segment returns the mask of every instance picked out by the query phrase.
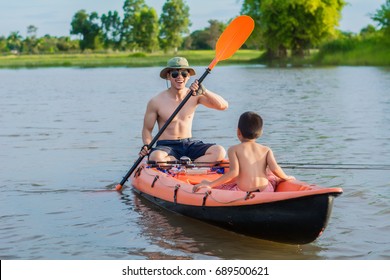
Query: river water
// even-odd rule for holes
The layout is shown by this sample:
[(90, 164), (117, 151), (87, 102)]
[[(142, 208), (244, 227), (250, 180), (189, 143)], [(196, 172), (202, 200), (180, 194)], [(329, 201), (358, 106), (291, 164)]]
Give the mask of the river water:
[[(344, 193), (335, 200), (332, 216), (325, 232), (313, 243), (299, 246), (275, 243), (239, 235), (184, 217), (169, 213), (141, 199), (129, 188), (121, 194), (111, 190), (108, 186), (120, 181), (136, 159), (141, 145), (141, 127), (146, 104), (149, 98), (167, 86), (159, 77), (160, 68), (95, 68), (91, 69), (63, 68), (0, 70), (0, 259), (202, 259), (242, 259), (311, 260), (344, 259), (353, 260), (390, 259), (390, 170), (378, 170), (374, 164), (390, 165), (390, 69), (370, 67), (290, 68), (280, 69), (254, 65), (250, 66), (217, 66), (204, 82), (205, 86), (225, 97), (229, 102), (229, 110), (221, 112), (199, 107), (194, 122), (193, 136), (207, 141), (216, 142), (227, 147), (236, 143), (236, 126), (239, 114), (250, 109), (261, 114), (265, 120), (264, 134), (258, 141), (271, 147), (280, 163), (325, 163), (336, 169), (284, 169), (301, 180), (327, 187), (343, 187)], [(341, 169), (342, 165), (332, 164), (366, 164), (368, 169)], [(206, 67), (197, 67), (199, 77)]]

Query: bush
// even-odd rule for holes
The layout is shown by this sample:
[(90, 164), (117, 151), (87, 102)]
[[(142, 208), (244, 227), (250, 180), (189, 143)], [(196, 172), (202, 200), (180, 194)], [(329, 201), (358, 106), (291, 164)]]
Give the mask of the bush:
[(140, 58), (143, 58), (147, 56), (145, 53), (139, 52), (138, 53), (130, 54), (129, 57), (133, 57), (138, 58), (136, 57)]
[(356, 37), (351, 37), (353, 38), (343, 38), (332, 41), (326, 43), (320, 47), (320, 52), (331, 54), (332, 53), (345, 52), (352, 51), (358, 45), (360, 40)]

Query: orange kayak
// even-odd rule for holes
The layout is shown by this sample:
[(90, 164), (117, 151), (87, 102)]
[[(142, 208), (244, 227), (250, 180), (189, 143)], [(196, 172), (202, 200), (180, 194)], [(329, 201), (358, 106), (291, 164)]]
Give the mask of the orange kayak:
[(339, 187), (325, 188), (296, 180), (279, 182), (274, 192), (249, 192), (214, 189), (200, 189), (197, 193), (192, 192), (193, 185), (204, 179), (209, 180), (214, 180), (220, 176), (224, 168), (183, 168), (179, 171), (173, 172), (169, 170), (152, 167), (142, 162), (130, 178), (135, 192), (152, 202), (168, 210), (187, 216), (239, 233), (262, 239), (284, 243), (295, 244), (303, 244), (313, 242), (325, 229), (331, 214), (334, 199), (344, 191)]

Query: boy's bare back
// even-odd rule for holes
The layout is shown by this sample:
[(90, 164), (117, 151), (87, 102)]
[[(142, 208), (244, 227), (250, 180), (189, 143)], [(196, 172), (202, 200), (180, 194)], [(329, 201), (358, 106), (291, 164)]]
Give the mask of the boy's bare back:
[(267, 147), (259, 144), (254, 141), (245, 141), (228, 149), (228, 153), (231, 171), (237, 174), (237, 184), (240, 189), (244, 191), (252, 191), (259, 190), (261, 191), (267, 187), (268, 181), (266, 171), (267, 166), (270, 165), (269, 159), (273, 158), (272, 151)]

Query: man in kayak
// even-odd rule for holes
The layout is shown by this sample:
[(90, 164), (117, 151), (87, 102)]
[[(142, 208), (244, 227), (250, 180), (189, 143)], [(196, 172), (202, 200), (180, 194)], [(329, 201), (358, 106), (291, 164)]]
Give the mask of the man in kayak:
[[(142, 133), (142, 137), (144, 145), (140, 152), (140, 157), (149, 154), (149, 160), (154, 161), (171, 161), (178, 160), (183, 157), (187, 157), (191, 160), (202, 162), (208, 162), (219, 161), (225, 158), (226, 152), (222, 146), (211, 143), (204, 143), (198, 140), (192, 140), (192, 124), (196, 108), (201, 105), (218, 110), (224, 110), (228, 108), (228, 102), (220, 96), (207, 89), (203, 85), (199, 85), (197, 80), (191, 84), (190, 88), (186, 88), (186, 84), (189, 80), (191, 76), (195, 75), (195, 70), (189, 66), (188, 61), (182, 57), (174, 57), (168, 61), (167, 66), (160, 73), (160, 78), (170, 81), (170, 87), (155, 96), (148, 102), (144, 118)], [(152, 132), (156, 122), (160, 130), (190, 90), (193, 90), (195, 96), (191, 96), (162, 134), (156, 143), (156, 147), (151, 150), (147, 150), (147, 145), (153, 140)]]
[[(233, 146), (228, 149), (228, 156), (230, 164), (229, 171), (214, 181), (203, 180), (201, 183), (194, 186), (192, 191), (196, 192), (200, 188), (204, 187), (233, 190), (240, 190), (249, 192), (256, 191), (273, 192), (278, 180), (291, 180), (296, 178), (286, 175), (282, 169), (278, 164), (270, 148), (260, 144), (256, 143), (256, 139), (262, 135), (263, 121), (260, 115), (253, 112), (245, 112), (240, 117), (237, 130), (237, 136), (241, 143)], [(273, 172), (270, 175), (269, 171)], [(222, 184), (230, 183), (226, 185)]]

